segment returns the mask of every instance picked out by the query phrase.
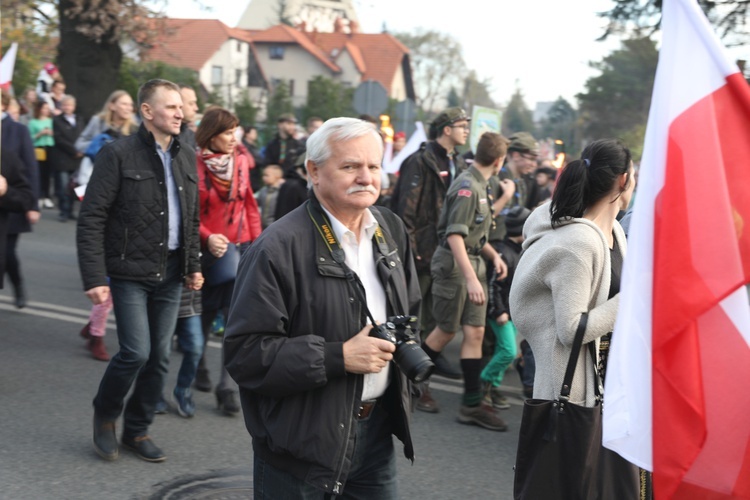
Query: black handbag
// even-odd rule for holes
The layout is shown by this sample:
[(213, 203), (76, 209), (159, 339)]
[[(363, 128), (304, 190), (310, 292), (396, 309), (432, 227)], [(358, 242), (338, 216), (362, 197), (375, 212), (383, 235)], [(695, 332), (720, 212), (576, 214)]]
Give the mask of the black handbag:
[(595, 370), (595, 383), (596, 405), (591, 408), (570, 403), (569, 398), (576, 366), (581, 348), (588, 315), (583, 314), (579, 323), (559, 397), (555, 400), (527, 399), (524, 405), (515, 467), (514, 498), (518, 500), (554, 500), (639, 499), (639, 472), (637, 467), (602, 445), (602, 389), (595, 363), (594, 341), (587, 345)]

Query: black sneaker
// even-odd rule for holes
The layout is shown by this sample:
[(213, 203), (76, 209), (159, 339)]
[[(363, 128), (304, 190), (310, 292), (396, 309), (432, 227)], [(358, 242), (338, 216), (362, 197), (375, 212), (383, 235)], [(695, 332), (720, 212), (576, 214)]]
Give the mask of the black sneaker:
[(105, 460), (112, 461), (117, 459), (119, 455), (119, 449), (115, 432), (115, 421), (108, 421), (101, 418), (95, 414), (93, 420), (93, 445), (96, 453)]
[(130, 449), (141, 459), (150, 462), (162, 462), (166, 460), (166, 456), (153, 442), (149, 436), (146, 435), (142, 436), (131, 437), (122, 436), (122, 445)]
[(236, 414), (240, 411), (240, 408), (236, 401), (234, 391), (229, 390), (216, 391), (217, 405), (218, 409), (224, 413), (225, 415), (232, 416)]
[(463, 379), (463, 375), (460, 369), (456, 368), (450, 364), (443, 354), (440, 354), (434, 361), (435, 365), (435, 369), (434, 373), (447, 378), (459, 380), (458, 379)]
[(195, 389), (204, 392), (210, 392), (212, 388), (212, 384), (209, 375), (208, 370), (198, 368), (195, 379), (193, 385)]

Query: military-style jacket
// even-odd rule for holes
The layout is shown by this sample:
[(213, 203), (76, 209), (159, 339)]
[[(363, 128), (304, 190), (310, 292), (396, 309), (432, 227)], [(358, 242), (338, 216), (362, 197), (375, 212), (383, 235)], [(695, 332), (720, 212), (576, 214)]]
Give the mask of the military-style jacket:
[(501, 169), (497, 176), (493, 176), (490, 180), (490, 184), (493, 200), (497, 200), (502, 194), (502, 189), (499, 183), (500, 180), (508, 179), (514, 182), (516, 189), (514, 195), (501, 210), (497, 211), (494, 215), (494, 224), (490, 232), (489, 241), (494, 242), (493, 246), (497, 249), (497, 245), (503, 240), (506, 234), (505, 217), (510, 209), (519, 205), (526, 206), (528, 198), (528, 185), (522, 176), (515, 177), (506, 164)]
[(489, 230), (492, 220), (490, 204), (488, 197), (488, 182), (479, 170), (472, 166), (454, 181), (448, 191), (438, 225), (438, 234), (442, 245), (447, 247), (446, 238), (454, 233), (462, 236), (468, 253), (476, 256), (487, 241)]
[[(432, 256), (439, 243), (437, 228), (439, 217), (447, 190), (447, 184), (438, 165), (449, 162), (446, 150), (436, 142), (431, 141), (421, 145), (419, 150), (407, 158), (401, 166), (399, 179), (394, 191), (391, 203), (392, 210), (402, 218), (409, 234), (410, 244), (416, 259), (416, 268), (419, 273), (429, 273)], [(453, 156), (457, 174), (466, 169), (466, 163), (460, 155)]]

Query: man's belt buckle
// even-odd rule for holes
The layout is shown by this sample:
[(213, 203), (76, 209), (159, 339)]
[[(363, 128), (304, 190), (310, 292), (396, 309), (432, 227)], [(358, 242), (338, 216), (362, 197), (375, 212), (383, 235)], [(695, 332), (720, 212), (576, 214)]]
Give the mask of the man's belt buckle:
[(369, 418), (371, 414), (377, 403), (377, 400), (372, 400), (366, 401), (361, 402), (357, 416), (357, 420), (365, 420)]

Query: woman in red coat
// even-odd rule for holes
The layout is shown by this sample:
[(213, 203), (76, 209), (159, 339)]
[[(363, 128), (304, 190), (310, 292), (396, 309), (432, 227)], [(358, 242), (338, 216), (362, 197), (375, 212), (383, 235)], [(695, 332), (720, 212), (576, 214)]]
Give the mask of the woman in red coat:
[[(204, 338), (208, 339), (211, 323), (220, 310), (227, 317), (236, 274), (236, 258), (261, 233), (261, 218), (250, 182), (250, 170), (255, 167), (253, 158), (237, 138), (236, 132), (239, 121), (230, 111), (216, 107), (206, 112), (202, 118), (196, 134), (200, 203), (200, 234), (203, 256), (203, 271), (206, 281), (203, 290), (203, 303), (202, 322)], [(215, 390), (218, 408), (228, 416), (240, 411), (235, 397), (236, 386), (222, 364), (220, 381)], [(195, 385), (198, 390), (210, 391), (211, 387), (204, 355), (199, 365)]]

